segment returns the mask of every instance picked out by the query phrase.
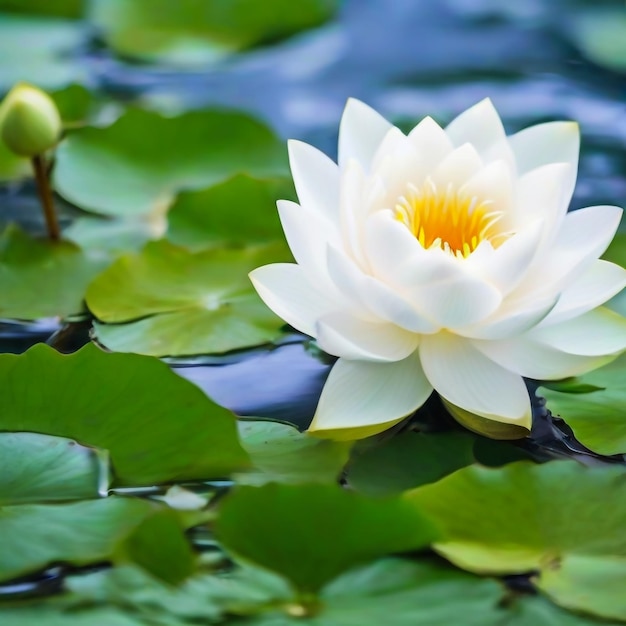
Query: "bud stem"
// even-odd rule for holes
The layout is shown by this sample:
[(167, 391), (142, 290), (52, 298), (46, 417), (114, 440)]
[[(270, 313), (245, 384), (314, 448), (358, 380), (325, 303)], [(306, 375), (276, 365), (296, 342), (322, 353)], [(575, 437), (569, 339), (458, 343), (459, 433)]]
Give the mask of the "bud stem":
[(38, 191), (45, 218), (48, 236), (51, 240), (56, 241), (60, 239), (60, 230), (54, 206), (52, 191), (50, 185), (46, 164), (42, 155), (35, 155), (31, 160), (35, 176)]

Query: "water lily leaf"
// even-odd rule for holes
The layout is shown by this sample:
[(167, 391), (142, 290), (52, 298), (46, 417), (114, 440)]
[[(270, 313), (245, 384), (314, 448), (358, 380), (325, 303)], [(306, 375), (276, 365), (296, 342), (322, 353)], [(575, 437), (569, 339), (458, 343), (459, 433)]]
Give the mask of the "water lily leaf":
[(469, 434), (452, 432), (427, 434), (415, 432), (408, 432), (390, 438), (378, 445), (372, 446), (359, 455), (355, 454), (349, 466), (348, 479), (350, 486), (368, 495), (383, 495), (399, 493), (405, 490), (435, 481), (458, 469), (474, 462), (473, 449), (475, 438)]
[(276, 199), (292, 199), (294, 194), (292, 183), (282, 179), (256, 179), (240, 173), (224, 182), (204, 190), (180, 193), (169, 212), (167, 238), (177, 244), (196, 249), (218, 244), (235, 245), (264, 242), (283, 238), (283, 233), (276, 207)]
[(89, 309), (106, 324), (94, 324), (97, 339), (111, 350), (146, 354), (155, 356), (218, 353), (269, 342), (277, 338), (284, 323), (264, 305), (252, 287), (247, 275), (253, 268), (287, 257), (284, 244), (238, 250), (217, 249), (193, 253), (164, 241), (149, 243), (140, 254), (130, 254), (122, 257), (92, 282), (86, 296)]
[(107, 265), (107, 260), (100, 256), (88, 255), (72, 242), (65, 241), (53, 242), (47, 239), (36, 239), (27, 234), (14, 224), (9, 224), (0, 235), (0, 317), (23, 319), (33, 319), (58, 316), (62, 317), (81, 312), (83, 308), (83, 299), (88, 283)]
[(0, 531), (6, 546), (11, 548), (0, 551), (0, 580), (5, 580), (38, 570), (56, 562), (65, 562), (80, 566), (110, 559), (118, 546), (139, 524), (157, 509), (153, 503), (136, 499), (111, 497), (100, 500), (90, 500), (65, 504), (51, 504), (43, 505), (27, 504), (0, 507)]
[(23, 14), (28, 14), (52, 16), (71, 18), (77, 18), (81, 17), (83, 8), (84, 0), (56, 0), (51, 3), (50, 0), (0, 0), (0, 11), (5, 12), (15, 12)]
[(85, 447), (70, 439), (43, 435), (31, 432), (10, 433), (2, 432), (0, 436), (0, 505), (33, 502), (94, 498), (107, 489), (109, 480), (109, 469), (107, 455), (94, 449)]
[(6, 91), (17, 82), (22, 81), (31, 83), (45, 89), (52, 89), (66, 86), (70, 84), (86, 82), (88, 75), (87, 67), (83, 65), (75, 52), (83, 43), (86, 37), (84, 27), (77, 21), (54, 18), (36, 17), (25, 17), (18, 15), (0, 14), (0, 91)]
[(626, 523), (626, 470), (621, 467), (590, 468), (568, 461), (556, 461), (538, 465), (522, 461), (495, 470), (471, 465), (435, 483), (406, 493), (405, 500), (419, 508), (442, 529), (445, 539), (435, 545), (436, 549), (455, 564), (475, 572), (504, 574), (536, 572), (535, 584), (558, 604), (569, 609), (585, 611), (611, 619), (622, 619), (626, 613), (626, 598), (622, 592), (626, 581), (626, 536), (623, 530)]
[(164, 117), (157, 113), (138, 109), (130, 109), (113, 124), (105, 128), (86, 127), (70, 132), (57, 149), (54, 176), (56, 190), (71, 202), (85, 209), (109, 215), (125, 216), (145, 214), (169, 205), (176, 193), (182, 190), (199, 189), (218, 183), (239, 172), (262, 176), (283, 175), (286, 171), (286, 152), (283, 145), (266, 126), (245, 114), (231, 111), (206, 110), (189, 112), (177, 117)]
[(247, 466), (247, 455), (238, 442), (234, 417), (231, 413), (213, 403), (194, 385), (174, 374), (163, 362), (142, 356), (104, 353), (90, 344), (72, 355), (63, 355), (40, 343), (21, 355), (0, 355), (0, 380), (4, 392), (0, 401), (0, 430), (31, 431), (66, 437), (109, 451), (116, 485), (148, 485), (170, 481), (217, 478)]
[(226, 548), (243, 558), (286, 577), (299, 591), (316, 592), (327, 583), (349, 568), (390, 553), (421, 548), (437, 537), (436, 531), (411, 504), (396, 498), (372, 499), (334, 485), (291, 485), (270, 484), (259, 487), (237, 487), (222, 502), (215, 528), (216, 535)]
[(567, 390), (562, 391), (546, 386), (539, 387), (537, 394), (546, 397), (547, 405), (552, 413), (561, 416), (573, 430), (576, 438), (593, 451), (606, 455), (626, 453), (626, 387), (624, 383), (626, 379), (626, 354), (607, 365), (579, 377), (579, 384), (598, 388), (588, 393), (573, 394)]
[(602, 620), (597, 620), (592, 617), (572, 613), (562, 609), (540, 596), (524, 596), (516, 598), (514, 602), (508, 605), (506, 618), (497, 626), (618, 626), (618, 622)]
[(138, 525), (125, 539), (119, 546), (116, 552), (116, 560), (130, 561), (142, 567), (160, 580), (173, 585), (180, 584), (194, 571), (196, 564), (196, 558), (189, 543), (180, 531), (181, 525), (180, 519), (173, 510), (164, 509), (145, 518)]
[(39, 626), (43, 623), (47, 626), (92, 626), (97, 625), (116, 626), (145, 626), (145, 622), (139, 619), (110, 608), (94, 607), (76, 612), (64, 611), (44, 604), (34, 606), (28, 605), (17, 608), (3, 608), (2, 613), (5, 620), (13, 626)]
[(626, 71), (626, 15), (622, 6), (614, 9), (610, 7), (591, 10), (580, 13), (574, 18), (571, 34), (578, 46), (588, 58), (599, 65), (620, 71)]
[(186, 64), (204, 65), (221, 57), (231, 51), (242, 49), (258, 43), (280, 39), (302, 30), (319, 25), (331, 17), (339, 5), (339, 0), (301, 0), (296, 4), (287, 0), (265, 0), (262, 11), (255, 0), (180, 0), (174, 4), (167, 0), (91, 0), (89, 18), (100, 28), (106, 43), (119, 54), (146, 60)]
[(243, 447), (249, 453), (252, 463), (252, 470), (236, 477), (238, 483), (258, 485), (270, 482), (295, 483), (313, 483), (318, 482), (335, 483), (348, 459), (351, 444), (347, 442), (339, 442), (312, 437), (287, 424), (268, 421), (247, 420), (239, 422), (239, 431)]

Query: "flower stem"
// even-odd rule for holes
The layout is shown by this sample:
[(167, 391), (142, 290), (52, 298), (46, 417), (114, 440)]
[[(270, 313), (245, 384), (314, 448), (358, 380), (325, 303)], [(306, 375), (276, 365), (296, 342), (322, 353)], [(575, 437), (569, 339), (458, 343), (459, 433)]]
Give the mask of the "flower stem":
[(51, 240), (56, 241), (60, 240), (60, 230), (54, 206), (52, 191), (50, 185), (46, 164), (42, 155), (37, 155), (32, 157), (31, 161), (35, 176), (39, 196), (43, 210), (47, 228), (48, 236)]

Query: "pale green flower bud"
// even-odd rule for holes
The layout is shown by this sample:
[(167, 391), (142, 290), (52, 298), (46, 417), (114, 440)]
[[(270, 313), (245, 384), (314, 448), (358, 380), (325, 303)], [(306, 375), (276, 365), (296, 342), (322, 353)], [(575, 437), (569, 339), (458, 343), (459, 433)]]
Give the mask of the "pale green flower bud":
[(0, 136), (2, 140), (11, 151), (20, 156), (33, 157), (45, 152), (56, 145), (60, 138), (61, 128), (61, 118), (58, 110), (53, 100), (44, 92), (37, 88), (25, 83), (20, 83), (12, 88), (0, 106)]

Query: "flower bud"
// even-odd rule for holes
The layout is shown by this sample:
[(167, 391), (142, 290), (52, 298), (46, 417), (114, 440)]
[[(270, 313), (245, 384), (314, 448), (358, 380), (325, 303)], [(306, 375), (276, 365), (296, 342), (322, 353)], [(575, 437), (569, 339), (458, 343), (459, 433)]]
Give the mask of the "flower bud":
[(20, 83), (12, 88), (0, 106), (0, 136), (2, 140), (11, 151), (20, 156), (31, 157), (41, 154), (53, 147), (59, 141), (61, 130), (61, 120), (59, 112), (54, 102), (46, 93), (35, 87), (24, 83)]

